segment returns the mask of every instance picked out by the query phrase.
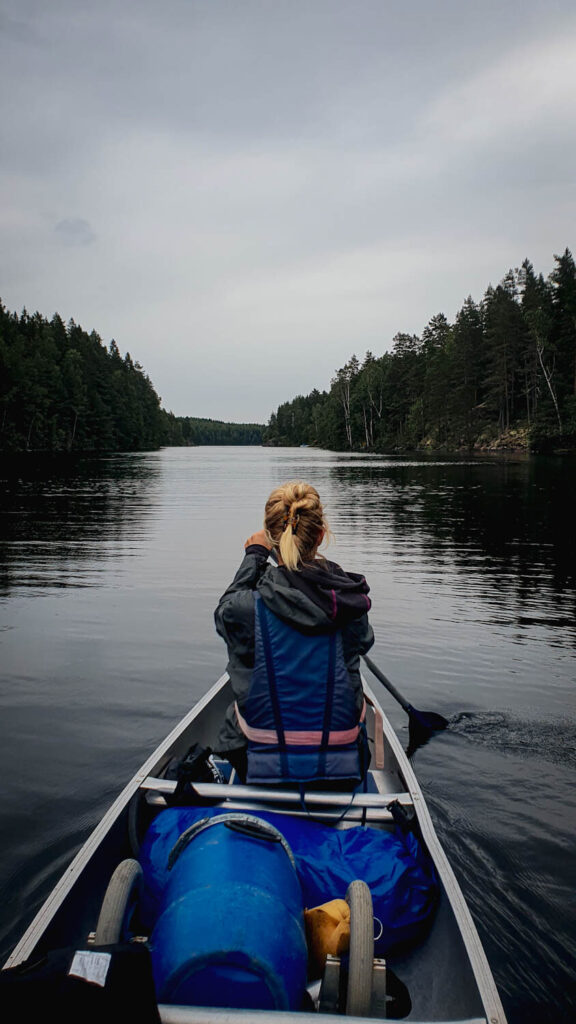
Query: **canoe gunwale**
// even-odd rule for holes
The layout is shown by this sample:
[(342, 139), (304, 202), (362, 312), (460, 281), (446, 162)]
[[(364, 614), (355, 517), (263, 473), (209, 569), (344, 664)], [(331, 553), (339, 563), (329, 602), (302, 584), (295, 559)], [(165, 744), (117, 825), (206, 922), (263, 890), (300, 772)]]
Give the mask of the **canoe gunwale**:
[[(162, 1024), (263, 1024), (270, 1021), (270, 1010), (255, 1011), (219, 1009), (159, 1004), (158, 1009)], [(296, 1011), (273, 1011), (274, 1020), (279, 1024), (319, 1024), (319, 1018), (336, 1015)], [(475, 1016), (452, 1020), (447, 1024), (489, 1024), (485, 1016), (479, 1017)], [(377, 1019), (345, 1015), (343, 1019), (348, 1024), (366, 1024), (366, 1021)], [(411, 1024), (442, 1024), (442, 1022), (419, 1019), (408, 1018)]]

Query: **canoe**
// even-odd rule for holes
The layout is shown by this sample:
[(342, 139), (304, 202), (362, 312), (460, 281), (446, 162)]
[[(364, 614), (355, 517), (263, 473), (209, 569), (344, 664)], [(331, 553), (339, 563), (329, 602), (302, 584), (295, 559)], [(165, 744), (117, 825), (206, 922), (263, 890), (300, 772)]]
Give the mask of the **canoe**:
[[(426, 803), (412, 766), (368, 682), (362, 680), (367, 701), (367, 728), (370, 752), (369, 785), (361, 792), (310, 790), (301, 795), (285, 787), (258, 787), (239, 784), (234, 774), (224, 782), (193, 782), (194, 794), (210, 814), (274, 820), (318, 829), (341, 832), (367, 825), (371, 835), (386, 837), (398, 828), (398, 807), (403, 808), (413, 833), (435, 869), (438, 893), (433, 917), (421, 939), (401, 947), (384, 958), (370, 956), (371, 997), (361, 1013), (338, 1004), (342, 957), (328, 956), (322, 981), (309, 987), (309, 997), (302, 1010), (275, 1010), (280, 1022), (315, 1021), (319, 1012), (341, 1012), (357, 1018), (382, 1018), (386, 1011), (386, 973), (399, 978), (409, 993), (411, 1006), (406, 1020), (421, 1022), (464, 1022), (472, 1024), (507, 1024), (500, 998), (467, 903), (436, 834)], [(137, 859), (144, 832), (174, 800), (175, 781), (165, 777), (167, 764), (185, 756), (193, 743), (214, 748), (221, 721), (232, 696), (228, 677), (222, 676), (152, 754), (116, 799), (63, 875), (16, 946), (3, 969), (10, 969), (61, 948), (89, 949), (110, 880), (121, 861)], [(262, 1024), (271, 1014), (264, 1010), (176, 1004), (159, 1001), (160, 1019), (166, 1024)], [(349, 906), (359, 922), (358, 902)]]

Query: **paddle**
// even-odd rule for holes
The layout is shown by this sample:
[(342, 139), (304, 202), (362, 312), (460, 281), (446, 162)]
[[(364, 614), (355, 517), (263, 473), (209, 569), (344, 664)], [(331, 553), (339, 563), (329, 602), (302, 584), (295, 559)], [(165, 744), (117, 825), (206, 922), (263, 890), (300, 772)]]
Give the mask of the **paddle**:
[(449, 722), (441, 715), (433, 712), (424, 712), (415, 708), (405, 699), (391, 682), (367, 655), (363, 655), (363, 659), (368, 668), (398, 702), (409, 716), (411, 726), (415, 726), (420, 733), (430, 733), (446, 729)]

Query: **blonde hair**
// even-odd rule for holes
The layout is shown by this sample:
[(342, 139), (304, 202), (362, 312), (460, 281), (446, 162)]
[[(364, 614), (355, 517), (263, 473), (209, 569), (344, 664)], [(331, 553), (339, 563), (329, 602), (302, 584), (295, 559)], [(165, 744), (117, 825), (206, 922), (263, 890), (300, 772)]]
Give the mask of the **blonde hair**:
[(271, 544), (278, 549), (283, 563), (290, 570), (296, 570), (303, 563), (312, 561), (323, 535), (330, 537), (329, 528), (318, 493), (314, 487), (302, 481), (290, 481), (276, 488), (269, 496), (265, 508), (264, 526)]

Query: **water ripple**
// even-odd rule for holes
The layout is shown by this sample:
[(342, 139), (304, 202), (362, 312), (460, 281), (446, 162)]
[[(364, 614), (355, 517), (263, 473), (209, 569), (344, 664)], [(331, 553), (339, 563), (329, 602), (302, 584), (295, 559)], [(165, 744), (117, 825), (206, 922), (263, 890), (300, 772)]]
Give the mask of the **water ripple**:
[(573, 718), (548, 722), (540, 720), (521, 719), (503, 712), (489, 711), (491, 712), (461, 712), (450, 719), (450, 727), (453, 732), (475, 743), (494, 750), (527, 758), (539, 758), (554, 765), (576, 768), (576, 723)]

